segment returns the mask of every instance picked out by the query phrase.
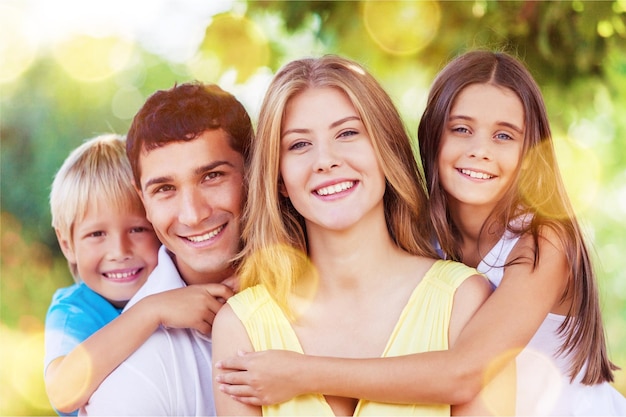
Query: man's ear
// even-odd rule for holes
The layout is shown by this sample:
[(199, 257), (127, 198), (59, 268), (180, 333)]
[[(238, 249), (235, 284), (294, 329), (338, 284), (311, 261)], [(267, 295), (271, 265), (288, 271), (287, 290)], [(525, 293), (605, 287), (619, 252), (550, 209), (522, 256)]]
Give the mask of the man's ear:
[(76, 264), (76, 258), (74, 250), (72, 245), (67, 237), (63, 236), (59, 229), (55, 229), (56, 236), (63, 254), (70, 264)]
[(133, 178), (132, 183), (132, 185), (136, 192), (139, 196), (143, 203), (143, 194), (141, 188), (139, 187), (138, 186), (135, 180)]
[(150, 218), (149, 218), (147, 210), (145, 210), (146, 206), (144, 199), (144, 195), (140, 187), (138, 187), (134, 179), (133, 178), (132, 184), (141, 201), (142, 205), (144, 206), (144, 210), (146, 215), (146, 218), (151, 222)]

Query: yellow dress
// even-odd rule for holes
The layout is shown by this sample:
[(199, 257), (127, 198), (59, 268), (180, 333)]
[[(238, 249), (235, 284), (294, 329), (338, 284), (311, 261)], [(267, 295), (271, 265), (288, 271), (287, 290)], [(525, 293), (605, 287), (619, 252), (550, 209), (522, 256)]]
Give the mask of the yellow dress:
[[(384, 357), (397, 356), (426, 351), (443, 350), (448, 349), (448, 330), (455, 291), (466, 278), (479, 272), (460, 263), (449, 261), (436, 261), (414, 290), (398, 321), (382, 355)], [(290, 322), (263, 286), (258, 285), (245, 290), (228, 300), (235, 313), (244, 325), (255, 350), (281, 349), (304, 353)], [(450, 416), (450, 406), (439, 404), (392, 404), (360, 400), (355, 409), (354, 416)], [(333, 412), (322, 394), (306, 394), (277, 405), (263, 407), (263, 416), (334, 416)]]

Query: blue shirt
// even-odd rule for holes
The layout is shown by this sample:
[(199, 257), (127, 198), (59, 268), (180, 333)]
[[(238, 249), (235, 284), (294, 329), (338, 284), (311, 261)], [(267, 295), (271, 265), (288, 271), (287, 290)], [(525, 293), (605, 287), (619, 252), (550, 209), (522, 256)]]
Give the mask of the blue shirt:
[[(83, 283), (57, 290), (53, 296), (46, 318), (45, 329), (45, 349), (44, 370), (56, 358), (67, 355), (78, 345), (120, 315), (122, 310), (117, 308)], [(77, 410), (69, 414), (58, 413), (62, 415), (77, 415)]]

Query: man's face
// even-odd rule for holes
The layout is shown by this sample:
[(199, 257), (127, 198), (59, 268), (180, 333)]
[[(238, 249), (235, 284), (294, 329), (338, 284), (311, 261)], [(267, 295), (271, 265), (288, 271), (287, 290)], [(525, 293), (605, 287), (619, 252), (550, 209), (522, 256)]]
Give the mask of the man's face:
[(150, 151), (143, 150), (139, 156), (140, 178), (140, 193), (147, 215), (161, 241), (175, 256), (175, 262), (182, 277), (188, 284), (211, 283), (220, 282), (232, 274), (229, 261), (239, 249), (240, 235), (240, 217), (243, 201), (243, 156), (230, 147), (227, 134), (221, 129), (207, 131), (191, 141), (174, 142)]

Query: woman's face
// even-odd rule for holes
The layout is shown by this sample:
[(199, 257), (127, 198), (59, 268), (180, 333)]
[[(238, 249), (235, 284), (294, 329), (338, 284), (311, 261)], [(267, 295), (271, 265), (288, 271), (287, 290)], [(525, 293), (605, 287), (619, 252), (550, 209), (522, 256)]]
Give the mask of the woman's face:
[(493, 208), (504, 195), (514, 179), (521, 159), (525, 133), (524, 110), (521, 100), (512, 90), (490, 84), (473, 84), (464, 88), (459, 94), (454, 102), (442, 133), (438, 164), (440, 181), (452, 205), (467, 205), (477, 207)]
[(361, 219), (379, 210), (383, 211), (382, 201), (385, 189), (385, 178), (376, 156), (368, 133), (358, 113), (347, 96), (336, 88), (309, 88), (291, 99), (288, 103), (282, 125), (280, 171), (284, 187), (282, 192), (289, 197), (295, 209), (305, 218), (308, 230), (317, 227), (338, 230), (349, 228)]

